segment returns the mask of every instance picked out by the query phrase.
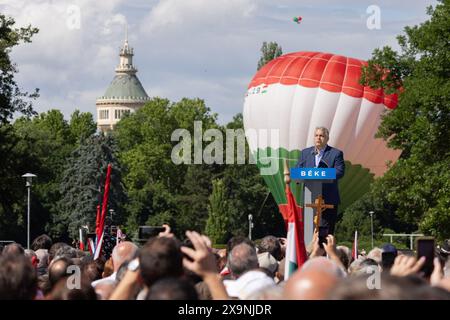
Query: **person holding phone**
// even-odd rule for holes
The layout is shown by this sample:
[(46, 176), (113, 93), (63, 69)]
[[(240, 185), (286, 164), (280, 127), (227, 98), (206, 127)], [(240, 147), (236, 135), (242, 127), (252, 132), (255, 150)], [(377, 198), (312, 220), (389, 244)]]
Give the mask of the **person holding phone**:
[(310, 168), (314, 167), (319, 168), (336, 168), (336, 179), (331, 183), (327, 183), (323, 184), (322, 193), (325, 203), (334, 205), (334, 208), (324, 210), (320, 222), (320, 226), (328, 228), (328, 234), (334, 234), (334, 230), (337, 217), (338, 207), (340, 203), (340, 197), (338, 187), (338, 180), (344, 176), (345, 170), (344, 156), (342, 151), (327, 144), (329, 140), (329, 130), (324, 127), (316, 127), (314, 133), (314, 146), (302, 150), (301, 155), (296, 167), (305, 168)]
[(390, 274), (396, 276), (407, 276), (416, 274), (429, 280), (432, 286), (436, 286), (444, 277), (442, 267), (440, 263), (439, 258), (435, 256), (435, 239), (432, 237), (421, 237), (416, 240), (416, 255), (414, 256), (398, 255), (395, 259), (393, 266), (390, 270)]

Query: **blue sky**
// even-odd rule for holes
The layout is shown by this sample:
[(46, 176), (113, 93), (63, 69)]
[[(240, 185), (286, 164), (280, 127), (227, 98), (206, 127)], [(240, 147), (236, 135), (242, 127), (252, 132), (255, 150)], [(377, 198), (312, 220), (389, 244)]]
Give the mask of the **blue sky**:
[[(375, 48), (389, 45), (398, 50), (396, 36), (402, 33), (404, 27), (419, 24), (427, 19), (426, 7), (438, 3), (430, 0), (405, 1), (397, 0), (309, 1), (225, 0), (0, 0), (0, 11), (16, 19), (17, 25), (31, 24), (41, 30), (30, 43), (15, 48), (12, 55), (19, 68), (17, 79), (24, 91), (39, 87), (41, 95), (34, 107), (39, 113), (54, 108), (61, 109), (67, 118), (77, 108), (82, 111), (95, 113), (95, 99), (103, 94), (114, 75), (114, 69), (118, 63), (118, 51), (124, 40), (126, 23), (129, 31), (129, 42), (135, 51), (134, 61), (139, 71), (138, 76), (149, 95), (164, 97), (176, 102), (183, 97), (201, 97), (223, 123), (230, 121), (235, 114), (242, 111), (244, 95), (248, 84), (255, 73), (262, 41), (276, 41), (282, 48), (284, 53), (300, 51), (323, 51), (367, 60)], [(371, 4), (380, 7), (381, 29), (368, 30), (366, 23), (370, 15), (366, 11)], [(291, 20), (295, 16), (303, 16), (300, 26)]]

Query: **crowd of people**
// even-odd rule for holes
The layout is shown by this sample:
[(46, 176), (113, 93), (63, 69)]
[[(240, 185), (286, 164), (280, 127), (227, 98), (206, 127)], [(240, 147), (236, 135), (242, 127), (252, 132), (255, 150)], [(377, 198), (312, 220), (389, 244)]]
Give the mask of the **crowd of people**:
[[(222, 300), (230, 299), (247, 300), (301, 300), (420, 299), (445, 300), (450, 298), (450, 249), (448, 240), (437, 248), (432, 273), (426, 277), (421, 270), (425, 262), (423, 258), (417, 260), (414, 255), (401, 252), (391, 244), (372, 249), (367, 255), (359, 254), (355, 260), (349, 247), (337, 246), (334, 236), (329, 235), (326, 242), (320, 245), (317, 234), (307, 248), (308, 260), (289, 277), (285, 280), (286, 258), (286, 239), (268, 236), (255, 243), (248, 238), (237, 236), (230, 239), (225, 249), (215, 249), (207, 237), (194, 231), (186, 231), (186, 240), (180, 241), (172, 234), (168, 225), (165, 231), (139, 246), (130, 241), (122, 241), (115, 246), (108, 261), (102, 256), (95, 260), (89, 252), (82, 251), (62, 242), (53, 243), (49, 236), (41, 235), (34, 240), (30, 249), (25, 250), (18, 242), (9, 244), (0, 249), (0, 299), (31, 300)], [(387, 262), (383, 260), (383, 252), (389, 252), (394, 258)]]

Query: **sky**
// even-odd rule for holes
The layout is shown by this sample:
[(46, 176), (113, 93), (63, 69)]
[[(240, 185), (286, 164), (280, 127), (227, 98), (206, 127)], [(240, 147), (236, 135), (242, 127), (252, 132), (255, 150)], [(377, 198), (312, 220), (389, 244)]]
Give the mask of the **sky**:
[[(396, 36), (402, 33), (405, 26), (417, 25), (427, 20), (426, 6), (436, 5), (437, 1), (425, 0), (404, 1), (400, 0), (355, 0), (341, 1), (319, 0), (306, 1), (282, 0), (275, 1), (263, 0), (14, 0), (0, 0), (0, 12), (14, 18), (17, 26), (31, 25), (40, 29), (30, 43), (14, 47), (11, 57), (18, 67), (17, 82), (24, 91), (40, 88), (40, 98), (34, 103), (35, 111), (42, 112), (52, 109), (61, 109), (67, 120), (75, 109), (96, 114), (95, 99), (103, 95), (114, 76), (114, 70), (119, 61), (119, 49), (123, 44), (127, 25), (129, 43), (134, 49), (134, 63), (138, 70), (137, 74), (149, 97), (163, 97), (175, 102), (184, 97), (204, 99), (207, 106), (218, 115), (219, 123), (225, 124), (242, 111), (246, 89), (255, 73), (262, 43), (275, 41), (282, 47), (283, 53), (302, 51), (322, 51), (365, 60), (369, 59), (374, 49), (388, 45), (398, 51)], [(294, 15), (303, 17), (300, 25), (292, 21)], [(379, 18), (379, 25), (372, 24)]]

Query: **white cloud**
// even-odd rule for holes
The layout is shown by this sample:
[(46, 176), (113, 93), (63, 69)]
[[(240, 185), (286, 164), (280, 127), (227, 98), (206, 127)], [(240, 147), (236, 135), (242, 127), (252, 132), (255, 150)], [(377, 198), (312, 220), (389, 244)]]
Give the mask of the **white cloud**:
[(124, 15), (120, 14), (114, 14), (111, 18), (107, 18), (104, 23), (101, 32), (104, 35), (111, 35), (112, 33), (115, 29), (114, 27), (120, 25), (125, 27), (127, 23), (126, 18)]
[[(19, 68), (19, 73), (17, 77), (21, 86), (26, 90), (39, 87), (41, 96), (35, 104), (37, 111), (41, 112), (51, 107), (59, 106), (67, 116), (77, 106), (81, 109), (95, 113), (95, 98), (94, 93), (102, 94), (113, 77), (113, 71), (118, 62), (118, 47), (124, 42), (126, 18), (123, 14), (115, 12), (119, 6), (125, 0), (101, 1), (96, 2), (87, 0), (57, 1), (46, 0), (30, 1), (7, 1), (1, 3), (0, 9), (6, 14), (14, 18), (17, 26), (24, 26), (29, 24), (39, 29), (39, 33), (34, 36), (31, 44), (24, 44), (14, 48), (12, 55)], [(80, 21), (79, 28), (70, 27), (74, 18)]]
[(256, 0), (191, 0), (187, 1), (183, 0), (161, 0), (158, 4), (154, 6), (148, 15), (143, 21), (141, 29), (145, 32), (156, 32), (159, 30), (174, 30), (185, 31), (198, 27), (207, 31), (205, 28), (211, 27), (214, 29), (221, 26), (226, 26), (231, 27), (235, 23), (243, 19), (250, 17), (256, 8)]
[[(335, 2), (328, 0), (304, 1), (286, 0), (112, 0), (104, 1), (74, 0), (0, 0), (0, 11), (14, 18), (19, 26), (30, 24), (41, 29), (31, 43), (14, 48), (12, 57), (19, 67), (18, 82), (24, 89), (41, 88), (41, 96), (36, 105), (38, 111), (44, 111), (51, 107), (60, 107), (65, 115), (70, 115), (76, 107), (95, 114), (95, 99), (103, 94), (114, 75), (114, 69), (118, 63), (118, 51), (124, 40), (126, 23), (128, 23), (130, 45), (135, 49), (134, 61), (139, 70), (138, 76), (150, 96), (163, 96), (175, 101), (185, 96), (203, 98), (223, 122), (230, 120), (234, 114), (242, 111), (243, 97), (247, 86), (256, 71), (256, 65), (260, 55), (260, 48), (263, 41), (278, 41), (285, 53), (296, 51), (325, 51), (367, 60), (374, 48), (388, 44), (397, 47), (395, 36), (401, 33), (405, 25), (418, 24), (426, 19), (425, 7), (437, 1), (424, 0), (404, 5), (402, 1), (367, 0)], [(371, 31), (366, 28), (366, 9), (371, 3), (381, 7), (382, 30)], [(67, 10), (68, 6), (78, 6), (80, 14), (80, 28), (68, 28), (68, 19), (73, 18), (74, 13)], [(292, 16), (303, 16), (302, 24), (297, 25), (292, 20)]]

